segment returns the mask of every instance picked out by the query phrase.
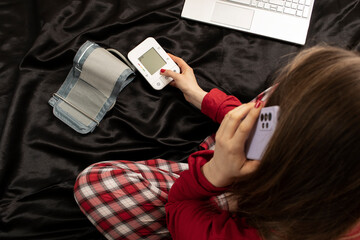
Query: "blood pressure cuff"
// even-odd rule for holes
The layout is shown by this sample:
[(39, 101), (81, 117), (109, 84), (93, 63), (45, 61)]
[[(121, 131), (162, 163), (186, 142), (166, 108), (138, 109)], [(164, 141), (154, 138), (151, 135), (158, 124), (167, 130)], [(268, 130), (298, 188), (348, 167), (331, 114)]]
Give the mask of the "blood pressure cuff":
[[(107, 50), (92, 42), (88, 41), (80, 47), (73, 60), (73, 66), (59, 90), (49, 99), (49, 103), (53, 108), (53, 112), (56, 117), (81, 134), (85, 134), (93, 131), (103, 118), (106, 113), (114, 106), (118, 95), (126, 85), (130, 83), (135, 77), (134, 71), (122, 61)], [(120, 53), (114, 50), (121, 58), (125, 58)]]

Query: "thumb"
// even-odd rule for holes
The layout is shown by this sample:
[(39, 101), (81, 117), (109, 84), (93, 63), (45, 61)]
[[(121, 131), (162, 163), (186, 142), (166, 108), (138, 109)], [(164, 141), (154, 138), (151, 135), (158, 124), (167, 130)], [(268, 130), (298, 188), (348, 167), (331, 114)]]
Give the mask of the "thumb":
[(170, 77), (174, 79), (178, 79), (178, 78), (181, 74), (175, 72), (171, 70), (161, 69), (160, 71), (160, 75), (167, 76), (165, 77)]
[(249, 174), (253, 172), (259, 167), (260, 163), (260, 161), (254, 160), (246, 160), (244, 164), (239, 173), (239, 176), (244, 176)]

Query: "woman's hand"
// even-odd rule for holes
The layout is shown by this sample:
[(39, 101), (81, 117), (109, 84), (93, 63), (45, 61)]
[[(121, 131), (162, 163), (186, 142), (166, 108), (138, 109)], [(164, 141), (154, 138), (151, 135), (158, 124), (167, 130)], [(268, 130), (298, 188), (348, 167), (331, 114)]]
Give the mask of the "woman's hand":
[(175, 63), (180, 67), (181, 73), (176, 73), (170, 70), (161, 69), (159, 74), (169, 77), (173, 78), (173, 81), (169, 84), (178, 88), (183, 92), (185, 99), (199, 109), (201, 109), (201, 104), (204, 97), (207, 93), (199, 87), (192, 68), (182, 59), (171, 54), (168, 54)]
[(259, 161), (251, 161), (246, 159), (245, 150), (245, 144), (251, 130), (256, 122), (264, 102), (258, 101), (260, 102), (244, 104), (234, 109), (227, 114), (221, 124), (216, 134), (216, 143), (214, 155), (212, 159), (202, 167), (203, 173), (210, 183), (217, 187), (224, 187), (233, 183), (235, 179), (246, 175), (254, 171), (259, 164)]

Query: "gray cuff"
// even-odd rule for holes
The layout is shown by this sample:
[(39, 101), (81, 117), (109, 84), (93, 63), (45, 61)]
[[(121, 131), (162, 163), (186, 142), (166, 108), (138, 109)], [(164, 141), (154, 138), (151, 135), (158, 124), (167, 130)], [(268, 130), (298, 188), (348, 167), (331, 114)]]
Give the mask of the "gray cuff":
[(100, 122), (104, 116), (114, 105), (118, 95), (124, 87), (134, 79), (135, 75), (133, 71), (127, 65), (105, 49), (94, 43), (87, 41), (80, 48), (74, 58), (72, 67), (64, 82), (58, 91), (50, 98), (49, 103), (53, 108), (54, 115), (73, 129), (80, 133), (85, 134), (93, 131)]

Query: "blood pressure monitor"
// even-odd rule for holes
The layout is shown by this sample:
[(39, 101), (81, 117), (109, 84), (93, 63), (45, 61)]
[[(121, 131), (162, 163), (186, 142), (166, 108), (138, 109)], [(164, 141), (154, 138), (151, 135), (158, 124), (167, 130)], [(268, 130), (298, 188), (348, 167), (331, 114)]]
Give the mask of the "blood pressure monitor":
[(180, 69), (177, 65), (169, 56), (154, 38), (150, 37), (142, 42), (132, 50), (128, 53), (128, 57), (131, 62), (138, 70), (150, 84), (155, 90), (160, 90), (173, 80), (171, 77), (166, 77), (160, 74), (160, 69), (168, 69), (178, 73), (180, 73)]

